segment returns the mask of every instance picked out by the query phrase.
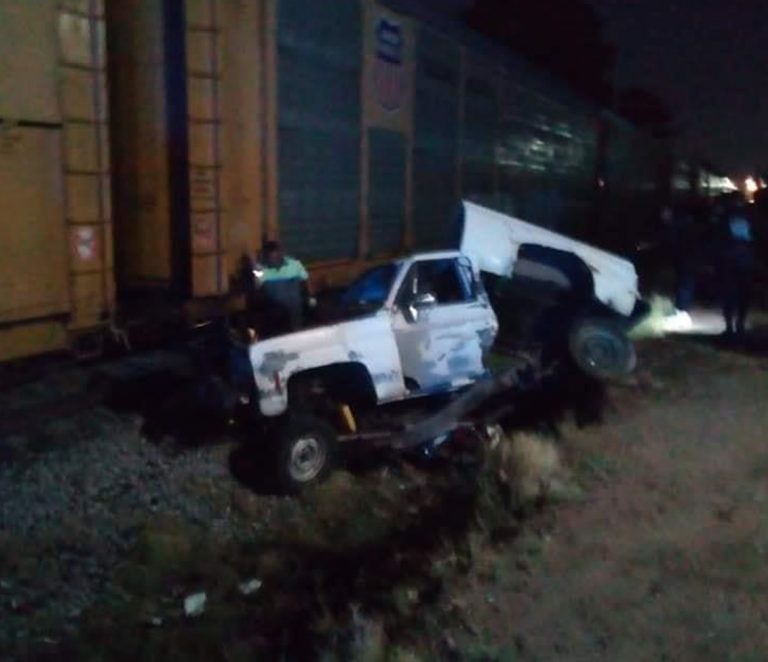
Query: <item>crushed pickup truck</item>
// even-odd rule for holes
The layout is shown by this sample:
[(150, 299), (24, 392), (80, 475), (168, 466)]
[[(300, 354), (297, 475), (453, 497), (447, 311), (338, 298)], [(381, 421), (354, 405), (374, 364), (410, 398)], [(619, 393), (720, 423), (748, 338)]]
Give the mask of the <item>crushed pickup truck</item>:
[(293, 491), (323, 478), (332, 468), (338, 442), (364, 439), (408, 447), (446, 435), (463, 418), (500, 390), (513, 388), (519, 375), (518, 369), (492, 378), (484, 362), (499, 333), (499, 320), (484, 282), (489, 279), (514, 280), (518, 277), (559, 284), (557, 301), (566, 301), (571, 319), (557, 322), (564, 327), (567, 351), (583, 369), (598, 377), (625, 373), (633, 368), (634, 353), (622, 330), (636, 312), (639, 299), (637, 277), (632, 263), (558, 234), (469, 203), (463, 203), (463, 233), (459, 250), (419, 253), (372, 268), (357, 279), (339, 296), (336, 322), (234, 347), (250, 368), (236, 380), (241, 404), (271, 427), (269, 437), (277, 440), (277, 472), (283, 487)]

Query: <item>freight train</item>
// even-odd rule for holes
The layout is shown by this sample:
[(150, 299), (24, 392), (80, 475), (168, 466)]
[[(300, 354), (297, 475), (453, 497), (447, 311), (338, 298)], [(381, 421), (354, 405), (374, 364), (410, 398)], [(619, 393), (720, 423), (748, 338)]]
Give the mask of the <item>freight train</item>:
[(468, 199), (619, 251), (656, 212), (660, 196), (668, 189), (668, 147), (501, 48), (404, 0), (343, 0), (0, 0), (0, 50), (4, 70), (0, 83), (0, 191), (4, 205), (0, 231), (0, 361), (70, 347), (151, 308), (203, 317), (220, 311), (243, 256), (256, 254), (265, 238), (280, 238), (288, 251), (308, 263), (317, 286), (333, 286), (351, 278), (366, 265), (406, 251), (445, 247), (453, 242), (458, 200)]

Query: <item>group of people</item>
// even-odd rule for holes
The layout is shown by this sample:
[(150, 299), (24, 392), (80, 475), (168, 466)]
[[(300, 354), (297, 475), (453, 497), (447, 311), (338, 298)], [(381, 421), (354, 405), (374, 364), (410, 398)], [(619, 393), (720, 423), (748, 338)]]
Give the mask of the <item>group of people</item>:
[(747, 318), (752, 301), (757, 260), (754, 226), (754, 209), (741, 194), (733, 194), (723, 198), (701, 218), (692, 210), (673, 212), (668, 206), (662, 210), (661, 220), (676, 270), (676, 290), (675, 305), (678, 310), (688, 311), (693, 303), (696, 287), (704, 268), (709, 268), (714, 275), (721, 300), (726, 339), (739, 339), (744, 337), (747, 327)]
[[(671, 207), (663, 208), (661, 214), (662, 232), (676, 270), (676, 308), (685, 312), (691, 308), (699, 279), (705, 266), (714, 272), (721, 299), (726, 338), (744, 337), (747, 327), (747, 318), (752, 300), (757, 259), (754, 226), (755, 209), (761, 205), (749, 205), (742, 195), (735, 193), (723, 198), (704, 214), (693, 209), (673, 211)], [(258, 327), (260, 337), (269, 337), (303, 329), (307, 313), (317, 305), (311, 289), (308, 272), (300, 261), (285, 254), (277, 241), (266, 241), (257, 259), (245, 258), (241, 288), (246, 296), (249, 325)]]

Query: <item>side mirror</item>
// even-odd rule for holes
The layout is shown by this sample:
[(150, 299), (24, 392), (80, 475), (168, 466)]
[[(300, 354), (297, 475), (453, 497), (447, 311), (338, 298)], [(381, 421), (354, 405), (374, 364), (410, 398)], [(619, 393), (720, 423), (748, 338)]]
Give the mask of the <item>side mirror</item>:
[(406, 318), (409, 322), (414, 323), (418, 320), (420, 312), (432, 308), (437, 305), (437, 298), (431, 293), (422, 293), (424, 294), (417, 295), (404, 311)]
[(434, 294), (430, 293), (424, 293), (417, 295), (411, 305), (417, 310), (422, 310), (434, 307), (437, 303), (437, 300)]

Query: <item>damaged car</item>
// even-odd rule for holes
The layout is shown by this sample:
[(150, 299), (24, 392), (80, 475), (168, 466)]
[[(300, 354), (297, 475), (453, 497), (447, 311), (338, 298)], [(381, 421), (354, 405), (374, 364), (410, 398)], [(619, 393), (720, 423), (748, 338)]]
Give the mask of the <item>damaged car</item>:
[(283, 488), (294, 491), (322, 479), (332, 470), (339, 443), (356, 440), (393, 444), (407, 437), (407, 445), (430, 441), (449, 432), (452, 425), (501, 389), (515, 386), (510, 376), (494, 380), (487, 367), (487, 357), (499, 334), (500, 322), (512, 318), (514, 304), (506, 286), (515, 281), (531, 280), (548, 291), (553, 305), (541, 306), (542, 310), (558, 309), (548, 320), (553, 327), (540, 337), (556, 349), (545, 356), (569, 356), (581, 369), (598, 378), (627, 374), (634, 366), (634, 351), (624, 332), (637, 314), (639, 298), (637, 276), (632, 263), (564, 236), (471, 203), (463, 203), (461, 241), (457, 250), (419, 253), (377, 266), (360, 276), (338, 296), (334, 322), (280, 336), (238, 344), (232, 350), (237, 364), (249, 366), (233, 380), (241, 405), (269, 428), (265, 436), (276, 440), (276, 472)]

